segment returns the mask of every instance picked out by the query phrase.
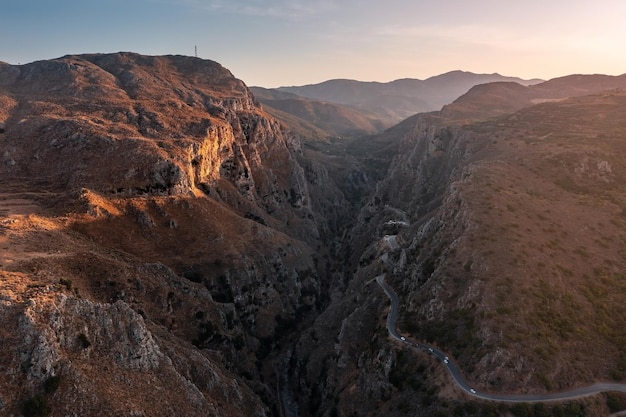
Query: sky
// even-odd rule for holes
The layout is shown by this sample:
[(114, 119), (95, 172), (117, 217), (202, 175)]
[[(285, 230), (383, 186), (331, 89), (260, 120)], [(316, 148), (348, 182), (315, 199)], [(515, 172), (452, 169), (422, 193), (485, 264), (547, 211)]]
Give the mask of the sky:
[(619, 75), (626, 73), (626, 0), (527, 0), (514, 2), (501, 0), (161, 0), (3, 0), (0, 9), (0, 60), (12, 64), (20, 64), (72, 54), (127, 51), (150, 55), (194, 55), (196, 46), (199, 57), (217, 61), (250, 86), (272, 87), (311, 84), (338, 78), (385, 82), (402, 78), (426, 78), (454, 70), (548, 79), (571, 74), (600, 74)]

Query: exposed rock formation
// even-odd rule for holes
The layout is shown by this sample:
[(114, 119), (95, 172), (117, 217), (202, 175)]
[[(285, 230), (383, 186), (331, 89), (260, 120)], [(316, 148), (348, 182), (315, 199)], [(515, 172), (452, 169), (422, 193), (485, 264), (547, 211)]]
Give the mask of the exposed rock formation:
[[(497, 84), (478, 88), (440, 112), (414, 116), (378, 135), (347, 143), (300, 146), (299, 140), (261, 109), (245, 85), (217, 63), (187, 57), (152, 57), (124, 54), (72, 56), (20, 66), (0, 64), (0, 406), (1, 415), (173, 415), (252, 416), (294, 415), (289, 406), (297, 401), (299, 416), (507, 415), (509, 406), (467, 403), (434, 359), (391, 342), (384, 324), (389, 301), (373, 279), (382, 272), (401, 297), (400, 331), (430, 341), (449, 353), (478, 388), (498, 392), (546, 392), (603, 379), (623, 379), (626, 369), (624, 258), (624, 173), (623, 154), (625, 94), (616, 91), (571, 99), (559, 94), (592, 93), (596, 83), (578, 77), (536, 89)], [(592, 415), (606, 414), (607, 404), (595, 398), (584, 404)], [(482, 107), (486, 94), (502, 106)], [(612, 84), (602, 77), (596, 88)]]
[[(117, 415), (130, 413), (134, 415), (266, 415), (263, 406), (244, 385), (240, 384), (222, 368), (190, 346), (178, 346), (172, 350), (172, 337), (163, 333), (164, 340), (151, 333), (142, 317), (121, 300), (111, 304), (103, 304), (77, 298), (73, 295), (59, 294), (54, 286), (45, 286), (33, 291), (23, 308), (14, 299), (3, 308), (17, 310), (17, 326), (15, 330), (17, 345), (7, 345), (19, 353), (7, 367), (3, 367), (3, 391), (23, 395), (30, 392), (33, 398), (47, 398), (46, 403), (59, 414), (88, 415)], [(12, 369), (25, 369), (25, 375), (15, 374)], [(14, 390), (19, 385), (25, 387), (25, 391)]]
[[(383, 271), (402, 299), (400, 330), (406, 335), (435, 344), (456, 359), (470, 381), (485, 391), (523, 393), (563, 390), (599, 381), (625, 378), (621, 369), (626, 369), (621, 315), (603, 314), (604, 308), (621, 312), (626, 301), (621, 271), (626, 267), (617, 238), (626, 231), (620, 204), (624, 181), (616, 178), (615, 164), (623, 157), (625, 124), (622, 116), (626, 98), (623, 92), (614, 91), (595, 95), (541, 103), (491, 121), (457, 123), (443, 112), (416, 116), (395, 127), (395, 132), (374, 139), (379, 149), (394, 147), (398, 150), (387, 173), (363, 207), (350, 234), (349, 266), (342, 291), (300, 340), (292, 358), (292, 369), (307, 415), (464, 415), (446, 375), (432, 357), (397, 346), (387, 338), (384, 320), (388, 300), (371, 280)], [(597, 415), (608, 414), (603, 398), (564, 407)], [(473, 405), (475, 416), (497, 412), (489, 404)], [(393, 269), (380, 260), (383, 253), (393, 261)], [(564, 408), (557, 404), (554, 416)], [(591, 339), (595, 350), (588, 351)]]
[[(299, 141), (259, 108), (246, 86), (217, 63), (184, 56), (154, 57), (123, 54), (71, 56), (19, 66), (0, 66), (0, 174), (2, 210), (2, 266), (5, 323), (15, 319), (19, 324), (1, 347), (6, 362), (1, 409), (11, 414), (25, 407), (48, 407), (58, 414), (97, 415), (276, 415), (279, 406), (272, 360), (278, 353), (277, 346), (288, 333), (322, 307), (329, 284), (327, 276), (329, 258), (322, 247), (331, 242), (349, 207), (342, 195), (327, 178), (324, 167), (302, 158)], [(46, 384), (56, 385), (53, 393)]]

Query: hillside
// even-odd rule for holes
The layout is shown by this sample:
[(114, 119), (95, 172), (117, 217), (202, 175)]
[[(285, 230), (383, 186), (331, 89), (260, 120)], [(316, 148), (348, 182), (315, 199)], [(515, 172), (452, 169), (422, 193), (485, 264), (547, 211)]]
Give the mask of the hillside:
[[(506, 81), (477, 86), (442, 110), (416, 114), (378, 134), (343, 140), (326, 138), (321, 128), (301, 143), (310, 123), (262, 105), (245, 84), (216, 62), (189, 57), (118, 53), (68, 56), (24, 65), (0, 65), (0, 415), (164, 416), (604, 416), (626, 409), (626, 395), (608, 393), (556, 403), (516, 404), (479, 401), (455, 385), (439, 359), (390, 337), (386, 326), (390, 300), (375, 280), (382, 275), (400, 297), (399, 332), (413, 339), (427, 341), (447, 353), (475, 388), (486, 393), (537, 394), (566, 390), (600, 381), (624, 381), (626, 374), (624, 251), (626, 239), (626, 99), (622, 77), (570, 76), (528, 87)], [(467, 78), (455, 72), (430, 81), (440, 86)], [(349, 127), (355, 114), (342, 113), (333, 121)], [(301, 100), (308, 114), (324, 104)], [(286, 93), (270, 91), (271, 98), (292, 100)]]
[(565, 98), (582, 96), (608, 90), (626, 88), (626, 74), (621, 76), (591, 75), (573, 75), (554, 79), (533, 85), (527, 86), (522, 86), (516, 83), (499, 82), (475, 86), (452, 103), (443, 107), (442, 114), (449, 118), (473, 120), (499, 116), (505, 114), (511, 113), (525, 107), (540, 103), (561, 100)]
[[(317, 320), (312, 331), (301, 336), (294, 373), (309, 382), (301, 388), (302, 398), (318, 397), (337, 400), (308, 403), (315, 409), (334, 408), (341, 415), (503, 415), (510, 409), (531, 414), (535, 408), (485, 404), (458, 405), (458, 390), (434, 358), (388, 341), (383, 317), (389, 301), (371, 278), (383, 272), (401, 297), (400, 331), (414, 339), (429, 341), (451, 355), (475, 387), (483, 392), (523, 394), (561, 391), (602, 381), (623, 381), (626, 375), (626, 356), (623, 330), (626, 299), (623, 247), (626, 227), (622, 217), (625, 193), (626, 94), (619, 88), (622, 78), (614, 77), (609, 85), (590, 78), (588, 93), (596, 87), (609, 91), (577, 97), (551, 96), (557, 100), (528, 105), (517, 111), (487, 120), (448, 119), (445, 111), (414, 116), (382, 135), (356, 142), (369, 142), (368, 156), (375, 149), (398, 149), (379, 154), (393, 155), (388, 172), (363, 207), (351, 235), (350, 258), (355, 271), (342, 294)], [(606, 415), (624, 400), (615, 393), (565, 405), (546, 406), (539, 415)], [(504, 85), (482, 86), (464, 98), (466, 104), (525, 98)], [(575, 76), (573, 84), (565, 90), (563, 79), (557, 83), (565, 95), (582, 91)], [(379, 259), (385, 252), (395, 266), (391, 269)], [(313, 342), (330, 348), (311, 349)], [(388, 243), (392, 235), (399, 248)]]
[(180, 415), (249, 416), (275, 415), (279, 403), (273, 362), (281, 350), (277, 347), (298, 324), (310, 319), (324, 304), (329, 283), (323, 245), (331, 243), (338, 224), (344, 224), (348, 206), (339, 191), (327, 180), (324, 168), (302, 158), (300, 144), (263, 110), (242, 81), (215, 62), (180, 56), (153, 57), (122, 53), (72, 56), (20, 66), (0, 65), (0, 231), (1, 317), (4, 324), (0, 347), (0, 415), (48, 411), (55, 415)]
[(265, 109), (278, 120), (289, 126), (291, 130), (308, 139), (325, 139), (331, 137), (355, 137), (377, 133), (391, 125), (387, 121), (374, 114), (333, 103), (310, 99), (277, 90), (264, 89), (252, 86), (251, 90), (263, 105)]

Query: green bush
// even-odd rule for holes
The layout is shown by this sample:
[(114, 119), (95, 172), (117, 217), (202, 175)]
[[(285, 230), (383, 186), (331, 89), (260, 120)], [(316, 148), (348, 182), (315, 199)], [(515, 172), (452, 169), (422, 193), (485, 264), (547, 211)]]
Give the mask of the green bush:
[(46, 398), (40, 395), (38, 395), (28, 400), (23, 404), (22, 411), (25, 417), (39, 417), (46, 416), (50, 414), (51, 410), (47, 402)]
[(615, 380), (616, 381), (620, 381), (624, 379), (624, 374), (621, 370), (613, 368), (610, 371), (611, 378)]
[(51, 394), (55, 392), (58, 388), (60, 384), (61, 378), (60, 374), (56, 376), (52, 376), (46, 379), (44, 383), (44, 389), (46, 393), (47, 394)]
[(80, 333), (78, 336), (78, 340), (82, 348), (85, 349), (91, 346), (91, 342), (89, 341), (87, 337), (84, 333)]
[(71, 291), (72, 289), (73, 284), (72, 280), (68, 279), (64, 279), (62, 277), (59, 281), (60, 284), (65, 286), (67, 289)]
[(551, 413), (547, 406), (543, 403), (537, 403), (533, 405), (533, 413), (534, 417), (551, 417)]
[(611, 413), (616, 413), (626, 409), (626, 397), (622, 395), (611, 393), (606, 393), (606, 402), (609, 409)]
[(532, 410), (529, 404), (525, 403), (516, 403), (518, 404), (514, 404), (511, 408), (511, 411), (515, 417), (531, 417), (532, 415)]

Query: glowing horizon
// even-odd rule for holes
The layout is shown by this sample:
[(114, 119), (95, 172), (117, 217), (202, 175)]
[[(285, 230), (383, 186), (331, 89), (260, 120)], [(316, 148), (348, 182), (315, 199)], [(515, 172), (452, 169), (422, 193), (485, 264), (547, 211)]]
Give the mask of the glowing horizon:
[(385, 82), (402, 78), (425, 78), (455, 70), (530, 78), (548, 79), (573, 74), (593, 74), (620, 75), (626, 73), (626, 55), (620, 53), (620, 44), (626, 37), (626, 26), (620, 21), (626, 14), (626, 2), (614, 0), (541, 2), (536, 0), (504, 5), (496, 0), (479, 0), (470, 6), (460, 0), (446, 0), (433, 4), (408, 4), (402, 0), (389, 0), (385, 2), (346, 0), (342, 1), (322, 0), (313, 3), (300, 0), (244, 0), (227, 2), (222, 0), (133, 0), (86, 3), (73, 0), (62, 0), (54, 3), (41, 0), (26, 0), (6, 7), (0, 18), (0, 60), (14, 64), (54, 58), (69, 54), (128, 51), (151, 55), (180, 54), (193, 56), (197, 44), (199, 57), (217, 61), (249, 85), (268, 87), (310, 84), (338, 78)]

